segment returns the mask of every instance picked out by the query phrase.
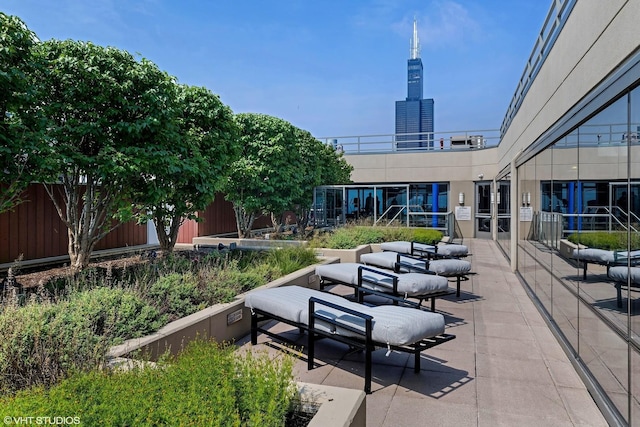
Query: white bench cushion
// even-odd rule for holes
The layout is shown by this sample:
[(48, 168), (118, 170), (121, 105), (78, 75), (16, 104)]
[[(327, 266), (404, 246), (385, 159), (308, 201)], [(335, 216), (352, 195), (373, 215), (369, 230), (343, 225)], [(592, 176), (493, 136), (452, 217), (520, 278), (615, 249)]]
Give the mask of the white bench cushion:
[[(372, 307), (352, 302), (336, 295), (297, 286), (285, 286), (276, 288), (256, 290), (248, 293), (245, 299), (245, 305), (250, 308), (255, 308), (290, 321), (307, 325), (309, 324), (308, 302), (312, 296), (373, 317), (372, 328), (372, 338), (375, 342), (396, 345), (407, 345), (444, 333), (445, 325), (444, 317), (440, 314), (412, 308), (393, 306), (392, 305)], [(364, 320), (358, 317), (317, 303), (315, 308), (316, 312), (364, 331)], [(345, 336), (356, 336), (357, 334), (321, 321), (315, 324), (316, 329), (339, 334)]]
[[(413, 247), (416, 251), (436, 253), (440, 255), (456, 257), (468, 255), (468, 246), (457, 244), (443, 244), (436, 246), (418, 243), (413, 243)], [(396, 241), (392, 242), (383, 242), (380, 246), (383, 251), (389, 251), (411, 255), (411, 242), (407, 241)]]
[(574, 249), (572, 254), (573, 258), (584, 261), (605, 264), (609, 264), (625, 262), (629, 258), (636, 261), (640, 260), (640, 251), (617, 251), (594, 248), (586, 248), (582, 249)]
[(467, 261), (463, 260), (451, 259), (439, 259), (437, 260), (433, 260), (429, 262), (429, 270), (434, 272), (439, 275), (446, 276), (455, 276), (464, 275), (470, 272), (471, 268), (471, 263)]
[[(422, 296), (437, 292), (446, 291), (448, 288), (448, 280), (444, 277), (433, 275), (417, 273), (396, 274), (390, 271), (382, 270), (374, 267), (366, 266), (371, 269), (377, 272), (363, 271), (363, 281), (367, 280), (361, 285), (365, 288), (388, 293), (393, 289), (392, 280), (388, 275), (392, 275), (398, 278), (398, 293), (408, 296)], [(358, 269), (364, 265), (356, 263), (323, 264), (316, 267), (316, 274), (322, 279), (327, 279), (356, 286), (358, 286)]]
[[(445, 277), (463, 275), (469, 273), (471, 269), (471, 263), (465, 260), (451, 259), (437, 259), (428, 262), (428, 270)], [(396, 263), (398, 258), (398, 253), (394, 252), (379, 252), (360, 255), (360, 259), (363, 263), (389, 269), (394, 269)], [(401, 262), (406, 263), (419, 268), (425, 268), (427, 262), (423, 260), (419, 260), (401, 255), (400, 258)], [(405, 267), (399, 271), (408, 271)]]
[(608, 273), (610, 278), (616, 281), (621, 282), (626, 282), (630, 270), (631, 276), (631, 284), (640, 284), (640, 267), (632, 267), (628, 268), (627, 266), (615, 266), (610, 268)]
[(590, 262), (603, 263), (601, 264), (613, 263), (615, 259), (614, 251), (592, 248), (586, 248), (582, 249), (573, 249), (573, 257), (576, 259), (585, 261)]

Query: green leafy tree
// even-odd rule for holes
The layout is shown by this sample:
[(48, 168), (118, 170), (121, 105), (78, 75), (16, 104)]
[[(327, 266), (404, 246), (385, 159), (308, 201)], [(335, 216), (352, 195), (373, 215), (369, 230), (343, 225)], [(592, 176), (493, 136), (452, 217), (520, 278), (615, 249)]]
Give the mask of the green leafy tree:
[(234, 117), (239, 127), (242, 150), (240, 157), (232, 164), (231, 172), (223, 189), (227, 199), (232, 202), (236, 218), (239, 237), (249, 237), (255, 217), (272, 212), (281, 212), (289, 206), (293, 198), (299, 197), (298, 193), (302, 191), (296, 184), (298, 175), (306, 172), (299, 167), (299, 151), (296, 145), (296, 128), (287, 121), (269, 115), (250, 113), (241, 113)]
[(39, 169), (38, 164), (42, 157), (40, 144), (42, 140), (38, 134), (41, 124), (37, 119), (40, 115), (34, 110), (29, 116), (24, 113), (32, 101), (28, 77), (37, 66), (32, 53), (32, 48), (37, 42), (37, 38), (17, 16), (10, 16), (0, 12), (0, 208), (0, 212), (10, 210), (22, 201), (22, 195), (33, 176)]
[(39, 45), (37, 51), (40, 59), (45, 67), (33, 75), (32, 83), (36, 90), (38, 106), (46, 118), (46, 141), (51, 150), (42, 170), (48, 177), (44, 185), (62, 220), (68, 228), (69, 250), (72, 269), (81, 269), (88, 265), (91, 253), (97, 242), (122, 221), (132, 216), (131, 181), (142, 175), (151, 175), (155, 164), (148, 156), (158, 156), (157, 151), (148, 148), (174, 136), (172, 103), (176, 83), (153, 63), (144, 59), (138, 61), (130, 53), (115, 48), (98, 46), (88, 42), (50, 40)]
[(142, 222), (153, 219), (161, 248), (166, 251), (172, 251), (177, 240), (179, 228), (186, 219), (199, 220), (197, 212), (206, 208), (212, 201), (226, 179), (229, 167), (239, 153), (240, 148), (237, 129), (231, 109), (222, 103), (219, 97), (206, 88), (178, 85), (177, 90), (175, 126), (177, 131), (175, 140), (164, 140), (164, 144), (154, 144), (151, 149), (155, 154), (152, 161), (155, 165), (153, 174), (141, 176), (136, 185), (139, 193), (136, 199), (141, 206), (139, 217)]

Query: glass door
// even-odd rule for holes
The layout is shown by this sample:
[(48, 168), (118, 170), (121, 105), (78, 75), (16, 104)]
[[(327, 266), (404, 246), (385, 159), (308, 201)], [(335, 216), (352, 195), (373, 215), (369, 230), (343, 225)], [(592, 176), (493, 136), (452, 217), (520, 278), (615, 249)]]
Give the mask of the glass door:
[(475, 230), (475, 237), (480, 238), (485, 238), (492, 239), (492, 205), (491, 182), (492, 181), (476, 182), (476, 204), (475, 221), (476, 225)]

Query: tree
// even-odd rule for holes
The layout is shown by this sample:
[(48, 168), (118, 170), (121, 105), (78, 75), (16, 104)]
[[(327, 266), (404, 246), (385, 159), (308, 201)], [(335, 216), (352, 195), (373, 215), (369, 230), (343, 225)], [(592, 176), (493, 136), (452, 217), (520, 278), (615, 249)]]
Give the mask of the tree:
[(233, 203), (239, 237), (249, 237), (254, 220), (258, 215), (273, 212), (281, 212), (290, 205), (292, 198), (296, 198), (302, 190), (296, 185), (297, 175), (307, 172), (300, 169), (299, 154), (296, 144), (296, 128), (287, 121), (269, 115), (250, 113), (245, 113), (234, 116), (240, 131), (241, 155), (232, 165), (231, 172), (223, 188), (227, 199)]
[(148, 158), (159, 154), (148, 147), (173, 137), (171, 101), (174, 96), (175, 84), (169, 76), (145, 59), (138, 61), (128, 52), (109, 47), (103, 47), (87, 42), (51, 40), (38, 45), (37, 53), (45, 67), (33, 75), (32, 84), (36, 88), (37, 107), (46, 117), (46, 141), (50, 149), (42, 172), (48, 177), (44, 185), (62, 220), (68, 228), (69, 252), (72, 269), (81, 269), (88, 265), (91, 253), (98, 241), (123, 220), (131, 216), (131, 181), (137, 177), (151, 174), (154, 163)]
[(157, 154), (154, 158), (154, 174), (142, 176), (136, 183), (138, 194), (135, 199), (140, 206), (139, 216), (141, 223), (153, 218), (155, 224), (161, 249), (165, 251), (173, 251), (181, 224), (187, 219), (198, 220), (197, 212), (206, 208), (214, 199), (215, 193), (219, 191), (226, 178), (230, 164), (234, 161), (240, 149), (236, 126), (231, 109), (222, 103), (217, 95), (205, 88), (178, 85), (175, 123), (177, 132), (175, 140), (164, 140), (164, 144), (155, 144), (150, 148)]
[(41, 159), (41, 139), (38, 135), (41, 123), (37, 120), (39, 116), (38, 111), (32, 111), (30, 116), (24, 114), (31, 102), (31, 93), (28, 78), (37, 65), (32, 55), (32, 49), (37, 41), (36, 37), (18, 17), (10, 16), (0, 12), (0, 208), (0, 213), (9, 210), (22, 202), (22, 195), (34, 174), (39, 170), (38, 164)]

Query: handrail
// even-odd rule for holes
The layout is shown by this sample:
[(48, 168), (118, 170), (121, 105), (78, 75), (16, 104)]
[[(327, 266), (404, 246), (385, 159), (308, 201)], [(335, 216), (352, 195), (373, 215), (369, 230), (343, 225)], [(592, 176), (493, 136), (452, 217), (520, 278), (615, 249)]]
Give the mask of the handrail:
[(554, 0), (551, 5), (530, 56), (505, 115), (500, 131), (501, 138), (505, 135), (513, 119), (517, 113), (527, 93), (546, 59), (577, 1), (578, 0)]
[[(378, 216), (374, 222), (374, 226), (380, 225), (386, 221), (385, 226), (391, 226), (403, 213), (407, 216), (406, 225), (410, 227), (413, 222), (410, 218), (420, 216), (443, 216), (445, 219), (445, 227), (430, 227), (428, 228), (443, 229), (447, 231), (451, 228), (450, 222), (452, 217), (452, 212), (436, 212), (426, 211), (419, 205), (405, 205), (396, 204), (394, 205), (390, 205), (382, 214)], [(411, 210), (412, 206), (414, 208), (418, 208), (421, 210)], [(386, 217), (392, 214), (394, 215), (391, 217)]]
[(338, 151), (347, 154), (389, 153), (420, 152), (433, 152), (486, 149), (497, 146), (499, 142), (499, 129), (481, 129), (479, 130), (465, 130), (434, 132), (427, 132), (396, 134), (353, 135), (341, 136), (331, 136), (319, 137), (318, 140), (332, 146)]

